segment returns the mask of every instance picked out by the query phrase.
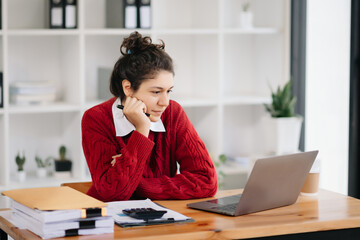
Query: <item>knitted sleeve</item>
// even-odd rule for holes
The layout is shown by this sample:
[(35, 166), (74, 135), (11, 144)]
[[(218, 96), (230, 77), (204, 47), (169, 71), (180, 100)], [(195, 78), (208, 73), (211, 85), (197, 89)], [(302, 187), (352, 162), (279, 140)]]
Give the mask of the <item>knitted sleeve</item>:
[[(104, 113), (98, 110), (91, 109), (84, 113), (82, 121), (82, 139), (83, 149), (92, 178), (93, 184), (102, 201), (126, 200), (129, 199), (136, 189), (141, 179), (144, 168), (146, 164), (146, 160), (151, 152), (155, 143), (136, 131), (133, 132), (126, 146), (121, 149), (115, 138), (111, 136), (111, 122), (112, 118), (108, 119), (104, 117)], [(116, 162), (114, 166), (111, 165), (112, 157), (119, 154), (123, 154), (116, 158)]]
[(217, 180), (215, 168), (203, 142), (202, 141), (182, 108), (178, 104), (174, 110), (176, 117), (172, 124), (175, 129), (173, 133), (172, 144), (176, 144), (175, 149), (174, 156), (180, 167), (180, 174), (175, 175), (174, 177), (162, 176), (158, 178), (143, 178), (138, 186), (137, 193), (141, 196), (153, 199), (185, 199), (209, 197), (214, 195), (217, 190)]

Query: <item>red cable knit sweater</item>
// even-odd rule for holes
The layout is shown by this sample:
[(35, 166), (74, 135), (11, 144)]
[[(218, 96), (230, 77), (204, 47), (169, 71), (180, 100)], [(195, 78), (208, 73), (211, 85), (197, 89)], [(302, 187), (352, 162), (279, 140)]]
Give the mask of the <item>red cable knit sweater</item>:
[[(112, 105), (116, 98), (113, 98), (86, 111), (82, 120), (82, 140), (84, 153), (91, 173), (93, 184), (87, 194), (100, 200), (107, 201), (126, 200), (132, 197), (137, 197), (155, 199), (184, 199), (208, 197), (213, 196), (217, 189), (217, 180), (214, 166), (204, 145), (182, 108), (178, 103), (171, 101), (165, 112), (161, 116), (166, 132), (150, 132), (148, 138), (135, 131), (124, 137), (116, 137), (112, 113)], [(115, 166), (111, 166), (112, 156), (122, 154), (116, 158)], [(177, 162), (180, 166), (180, 174), (177, 174)]]

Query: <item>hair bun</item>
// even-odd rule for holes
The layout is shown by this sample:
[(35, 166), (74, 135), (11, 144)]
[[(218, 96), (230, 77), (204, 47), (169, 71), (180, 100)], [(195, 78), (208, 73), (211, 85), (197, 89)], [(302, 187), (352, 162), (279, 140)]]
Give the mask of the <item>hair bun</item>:
[(120, 48), (120, 51), (124, 56), (138, 53), (148, 49), (154, 49), (158, 48), (163, 50), (165, 47), (165, 45), (163, 41), (161, 41), (161, 44), (153, 44), (151, 38), (147, 36), (143, 37), (139, 32), (135, 31), (128, 36), (130, 37), (125, 38)]

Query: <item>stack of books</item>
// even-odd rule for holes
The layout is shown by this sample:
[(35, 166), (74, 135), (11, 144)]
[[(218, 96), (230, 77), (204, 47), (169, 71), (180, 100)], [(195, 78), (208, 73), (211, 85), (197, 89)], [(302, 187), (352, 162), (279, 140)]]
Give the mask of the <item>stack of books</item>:
[(68, 187), (51, 187), (47, 188), (18, 189), (1, 192), (3, 195), (8, 196), (11, 200), (11, 220), (15, 226), (27, 229), (44, 239), (69, 236), (86, 235), (110, 233), (114, 232), (114, 222), (111, 210), (107, 206), (107, 204), (78, 191)]
[(55, 101), (56, 97), (56, 87), (53, 82), (39, 81), (27, 81), (25, 82), (15, 82), (10, 85), (10, 101), (15, 104), (46, 104)]

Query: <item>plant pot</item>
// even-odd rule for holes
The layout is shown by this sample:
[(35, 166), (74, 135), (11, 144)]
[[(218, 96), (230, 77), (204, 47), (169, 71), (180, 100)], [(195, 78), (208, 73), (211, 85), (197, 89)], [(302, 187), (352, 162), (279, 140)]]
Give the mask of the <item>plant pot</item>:
[(294, 153), (299, 151), (299, 144), (301, 131), (302, 121), (302, 117), (294, 117), (284, 118), (286, 117), (278, 118), (268, 118), (266, 125), (266, 142), (265, 140), (266, 151), (265, 152), (278, 155)]
[(38, 176), (36, 177), (43, 178), (47, 176), (47, 172), (46, 168), (39, 168), (36, 170), (36, 174)]
[(71, 171), (72, 166), (72, 162), (69, 160), (55, 160), (55, 171), (58, 172), (66, 172)]
[(253, 13), (248, 11), (244, 12), (245, 11), (241, 11), (239, 14), (238, 19), (238, 24), (240, 28), (247, 29), (253, 28)]
[(55, 160), (55, 172), (54, 174), (55, 178), (60, 179), (66, 179), (71, 177), (71, 173), (72, 163), (70, 160)]
[(17, 178), (19, 182), (24, 182), (26, 178), (26, 172), (24, 171), (18, 171), (17, 174)]

